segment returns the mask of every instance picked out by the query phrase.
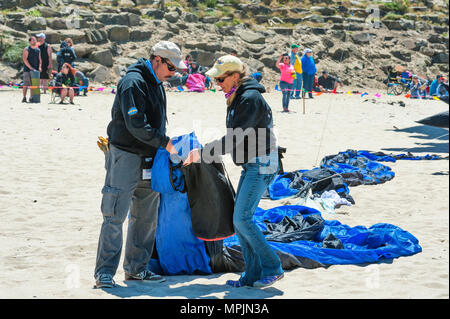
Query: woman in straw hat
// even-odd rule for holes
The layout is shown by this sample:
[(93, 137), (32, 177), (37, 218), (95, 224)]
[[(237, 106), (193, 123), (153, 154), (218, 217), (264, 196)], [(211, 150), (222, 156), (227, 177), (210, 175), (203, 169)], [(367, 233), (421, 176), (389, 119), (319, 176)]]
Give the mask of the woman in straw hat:
[(214, 79), (224, 92), (228, 108), (226, 118), (227, 134), (222, 138), (207, 144), (202, 150), (192, 150), (183, 165), (187, 165), (201, 160), (205, 162), (219, 160), (217, 156), (231, 153), (234, 163), (243, 167), (236, 195), (233, 220), (235, 231), (239, 240), (246, 266), (245, 271), (237, 281), (230, 280), (226, 284), (235, 287), (251, 286), (256, 287), (267, 287), (283, 277), (284, 273), (282, 269), (280, 259), (268, 244), (262, 232), (253, 221), (253, 216), (263, 194), (278, 172), (278, 152), (275, 136), (273, 132), (273, 121), (271, 109), (261, 94), (265, 92), (265, 88), (254, 79), (247, 76), (247, 69), (240, 59), (229, 54), (218, 59), (214, 65), (206, 74)]

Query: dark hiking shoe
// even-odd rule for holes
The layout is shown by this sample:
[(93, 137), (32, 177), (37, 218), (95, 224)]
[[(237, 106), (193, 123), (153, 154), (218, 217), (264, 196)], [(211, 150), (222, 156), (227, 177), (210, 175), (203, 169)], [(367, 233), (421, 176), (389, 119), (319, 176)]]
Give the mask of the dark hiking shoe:
[(166, 279), (163, 277), (154, 273), (149, 270), (145, 270), (137, 274), (131, 274), (125, 273), (125, 281), (132, 280), (142, 281), (146, 283), (157, 283), (164, 282)]
[(96, 278), (96, 283), (95, 287), (98, 289), (103, 288), (111, 288), (115, 287), (115, 283), (113, 279), (113, 276), (108, 274), (98, 274)]
[(23, 103), (27, 103), (27, 101), (26, 97), (23, 97), (22, 102)]

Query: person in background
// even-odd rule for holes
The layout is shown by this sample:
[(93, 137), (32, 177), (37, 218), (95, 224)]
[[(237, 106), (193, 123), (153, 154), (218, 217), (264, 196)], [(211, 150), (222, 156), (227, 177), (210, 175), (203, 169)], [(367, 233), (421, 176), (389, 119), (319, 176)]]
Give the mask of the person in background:
[(410, 84), (410, 98), (415, 99), (421, 99), (425, 97), (424, 93), (424, 86), (426, 86), (426, 84), (424, 85), (420, 80), (418, 75), (414, 75)]
[(191, 65), (194, 61), (192, 56), (191, 54), (187, 54), (185, 58), (184, 64), (188, 67), (182, 71), (184, 71), (184, 74), (190, 74), (192, 72), (192, 68)]
[(50, 45), (46, 41), (46, 37), (44, 33), (41, 33), (36, 36), (39, 45), (40, 55), (42, 63), (40, 77), (40, 84), (43, 89), (43, 93), (45, 94), (47, 90), (51, 72), (53, 68), (52, 61), (52, 49)]
[(73, 68), (74, 66), (74, 62), (77, 58), (75, 52), (73, 48), (69, 46), (69, 42), (73, 43), (71, 39), (67, 37), (67, 39), (61, 42), (60, 49), (57, 53), (58, 72), (60, 72), (61, 68), (64, 63), (69, 63)]
[[(23, 97), (22, 102), (24, 103), (28, 102), (26, 98), (28, 87), (32, 85), (30, 71), (37, 71), (42, 72), (42, 61), (36, 37), (32, 36), (29, 39), (29, 44), (23, 51), (22, 55), (22, 59), (24, 64), (23, 75)], [(30, 93), (31, 95), (31, 88)]]
[(316, 65), (314, 60), (312, 56), (312, 50), (308, 48), (304, 50), (304, 54), (301, 59), (303, 74), (303, 84), (304, 90), (303, 95), (305, 98), (306, 94), (304, 93), (308, 92), (310, 100), (312, 97), (314, 77), (317, 71)]
[(448, 92), (448, 79), (447, 79), (443, 77), (442, 76), (441, 81), (437, 88), (437, 96), (440, 97), (448, 97), (449, 93)]
[[(88, 78), (84, 75), (84, 73), (79, 70), (74, 68), (68, 64), (66, 65), (69, 67), (70, 73), (74, 76), (75, 86), (83, 87), (82, 88), (84, 97), (85, 95), (86, 97), (88, 90), (89, 82)], [(79, 90), (77, 87), (76, 91), (77, 89), (76, 95), (79, 95)]]
[[(230, 153), (236, 165), (243, 166), (235, 200), (233, 219), (234, 228), (240, 243), (243, 257), (245, 262), (245, 270), (238, 280), (227, 280), (226, 285), (237, 288), (248, 286), (263, 288), (271, 285), (283, 278), (284, 274), (279, 257), (267, 242), (262, 232), (253, 221), (253, 216), (263, 194), (269, 185), (274, 179), (279, 170), (278, 159), (278, 149), (275, 135), (273, 131), (273, 118), (271, 109), (262, 95), (265, 91), (264, 87), (255, 80), (247, 76), (247, 68), (241, 60), (231, 55), (227, 55), (219, 58), (207, 74), (213, 78), (225, 94), (227, 109), (226, 121), (227, 133), (224, 137), (207, 144), (202, 150), (196, 149), (192, 150), (183, 165), (188, 165), (201, 160), (205, 162), (213, 161), (222, 155)], [(255, 134), (244, 133), (250, 130)]]
[(64, 63), (62, 67), (60, 72), (56, 75), (55, 80), (55, 86), (56, 86), (55, 90), (59, 93), (61, 100), (59, 104), (64, 104), (63, 102), (66, 96), (69, 96), (70, 100), (69, 104), (74, 104), (75, 88), (74, 90), (75, 82), (75, 78), (71, 71), (71, 67), (69, 63)]
[(323, 70), (322, 74), (323, 75), (318, 78), (318, 85), (320, 89), (321, 92), (328, 93), (333, 92), (337, 87), (339, 84), (342, 88), (343, 87), (343, 83), (340, 79), (329, 75), (327, 70)]
[(322, 92), (320, 87), (319, 84), (317, 76), (314, 76), (313, 85), (313, 91), (316, 92)]
[(301, 59), (298, 55), (299, 46), (296, 44), (292, 44), (291, 47), (290, 60), (292, 65), (293, 65), (296, 72), (296, 78), (294, 79), (293, 86), (293, 91), (292, 89), (290, 98), (293, 99), (300, 99), (301, 97), (303, 74), (302, 76), (303, 71), (302, 70)]
[(280, 70), (281, 74), (280, 79), (280, 88), (282, 92), (282, 102), (283, 112), (289, 113), (289, 103), (292, 89), (294, 80), (296, 73), (294, 68), (291, 64), (289, 54), (285, 53), (279, 56), (279, 58), (276, 63), (276, 67)]
[(444, 77), (442, 75), (438, 75), (432, 82), (430, 85), (430, 89), (429, 94), (431, 96), (440, 96), (440, 92), (438, 90), (439, 85), (443, 82)]
[[(66, 38), (65, 41), (68, 45), (68, 46), (72, 52), (73, 53), (73, 57), (74, 57), (72, 61), (70, 62), (69, 62), (73, 68), (74, 66), (75, 68), (75, 63), (74, 63), (77, 58), (73, 45), (73, 40), (70, 38)], [(66, 62), (68, 62), (67, 60)]]

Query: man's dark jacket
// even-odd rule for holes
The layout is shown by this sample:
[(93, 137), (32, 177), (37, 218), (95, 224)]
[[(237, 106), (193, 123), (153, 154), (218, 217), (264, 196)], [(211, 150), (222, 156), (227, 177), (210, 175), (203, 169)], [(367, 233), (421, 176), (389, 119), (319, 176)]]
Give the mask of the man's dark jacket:
[(107, 131), (109, 142), (117, 148), (136, 154), (147, 157), (154, 157), (158, 148), (161, 147), (165, 148), (170, 140), (166, 135), (166, 124), (167, 120), (166, 105), (166, 97), (162, 82), (158, 83), (155, 77), (147, 65), (145, 60), (141, 58), (134, 64), (129, 67), (126, 74), (118, 83), (116, 95), (112, 109), (112, 119), (108, 126)]

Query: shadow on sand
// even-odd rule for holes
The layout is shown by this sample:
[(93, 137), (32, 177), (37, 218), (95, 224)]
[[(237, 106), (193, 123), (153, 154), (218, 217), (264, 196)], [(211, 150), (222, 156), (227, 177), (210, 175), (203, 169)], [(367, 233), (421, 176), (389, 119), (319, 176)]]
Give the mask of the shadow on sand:
[[(419, 125), (406, 128), (400, 129), (395, 128), (389, 131), (411, 133), (410, 137), (425, 140), (429, 140), (429, 142), (421, 143), (415, 143), (418, 147), (402, 148), (383, 148), (382, 150), (386, 151), (390, 151), (418, 153), (449, 153), (449, 139), (448, 130), (441, 128), (423, 125)], [(435, 142), (431, 142), (432, 140), (444, 141), (441, 143)]]
[(117, 287), (108, 289), (101, 289), (107, 293), (118, 297), (125, 298), (139, 297), (170, 298), (207, 299), (217, 299), (222, 298), (211, 294), (224, 293), (223, 299), (264, 299), (283, 295), (283, 292), (273, 287), (269, 287), (262, 289), (249, 287), (235, 288), (225, 285), (225, 278), (223, 284), (217, 284), (199, 283), (189, 284), (192, 280), (203, 279), (205, 280), (216, 279), (224, 274), (215, 274), (206, 276), (189, 276), (185, 275), (177, 276), (165, 276), (166, 281), (162, 283), (150, 284), (146, 284), (131, 281), (123, 282), (124, 285), (117, 284)]

